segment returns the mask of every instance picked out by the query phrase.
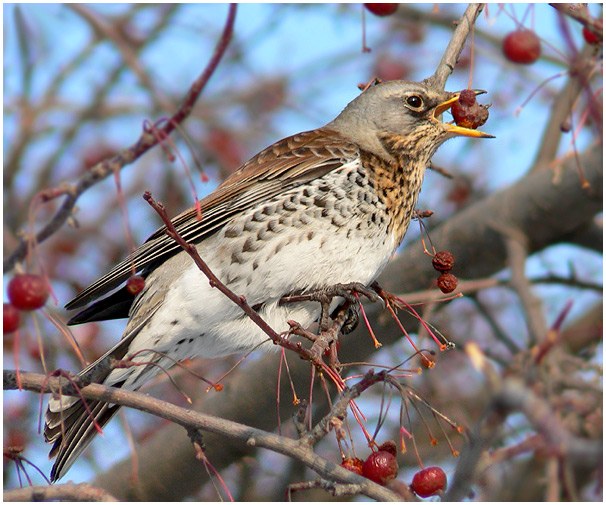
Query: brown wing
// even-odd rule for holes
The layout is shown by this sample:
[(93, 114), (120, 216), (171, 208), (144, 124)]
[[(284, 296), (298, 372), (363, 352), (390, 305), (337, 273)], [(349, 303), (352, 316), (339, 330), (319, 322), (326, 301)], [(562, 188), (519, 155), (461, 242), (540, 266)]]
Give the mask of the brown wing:
[[(212, 193), (200, 202), (202, 219), (198, 221), (195, 208), (190, 209), (177, 216), (172, 220), (178, 232), (189, 242), (198, 242), (213, 234), (235, 216), (262, 202), (290, 189), (322, 176), (358, 156), (358, 148), (333, 130), (319, 129), (288, 137), (268, 147), (243, 165)], [(109, 272), (83, 291), (66, 306), (67, 310), (82, 307), (117, 287), (131, 275), (133, 264), (137, 271), (149, 269), (180, 251), (180, 247), (167, 235), (163, 226), (150, 236), (146, 242)]]

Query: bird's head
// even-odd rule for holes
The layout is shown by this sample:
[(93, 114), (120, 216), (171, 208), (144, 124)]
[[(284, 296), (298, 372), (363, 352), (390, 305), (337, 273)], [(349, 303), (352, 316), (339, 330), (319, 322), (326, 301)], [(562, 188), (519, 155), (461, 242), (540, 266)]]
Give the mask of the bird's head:
[[(368, 88), (349, 104), (333, 122), (329, 123), (327, 127), (338, 131), (354, 141), (364, 149), (382, 157), (392, 157), (397, 153), (397, 157), (415, 158), (421, 163), (427, 163), (438, 147), (449, 138), (460, 136), (479, 138), (492, 138), (493, 136), (477, 130), (458, 126), (452, 122), (441, 121), (443, 113), (449, 110), (458, 99), (460, 92), (450, 92), (437, 89), (427, 82), (387, 81)], [(475, 90), (476, 95), (484, 92)]]

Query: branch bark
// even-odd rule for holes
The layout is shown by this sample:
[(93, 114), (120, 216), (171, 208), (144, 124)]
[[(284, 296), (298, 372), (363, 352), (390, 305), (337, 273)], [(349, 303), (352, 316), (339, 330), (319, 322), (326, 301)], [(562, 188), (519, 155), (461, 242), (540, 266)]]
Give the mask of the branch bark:
[(447, 80), (454, 70), (455, 66), (464, 47), (466, 41), (475, 24), (476, 19), (484, 8), (484, 4), (470, 4), (467, 8), (464, 14), (458, 22), (455, 30), (436, 70), (433, 75), (429, 80), (437, 87), (444, 89)]
[(101, 502), (117, 502), (117, 499), (102, 489), (90, 485), (85, 483), (79, 484), (68, 483), (59, 485), (47, 486), (33, 486), (10, 490), (4, 492), (3, 497), (4, 501), (9, 502), (65, 501), (73, 501), (84, 502), (88, 501)]
[[(19, 383), (24, 390), (49, 393), (57, 391), (86, 398), (129, 407), (161, 417), (184, 428), (189, 432), (193, 430), (200, 430), (229, 438), (241, 445), (263, 448), (297, 459), (316, 472), (321, 477), (343, 483), (357, 484), (359, 493), (379, 501), (399, 501), (400, 497), (388, 489), (360, 476), (348, 471), (337, 463), (329, 461), (317, 455), (305, 440), (296, 440), (281, 436), (235, 422), (186, 409), (142, 393), (96, 384), (90, 384), (70, 393), (72, 383), (63, 377), (50, 377), (40, 374), (21, 372), (19, 376)], [(3, 376), (4, 390), (14, 390), (19, 388), (16, 372), (5, 370)]]

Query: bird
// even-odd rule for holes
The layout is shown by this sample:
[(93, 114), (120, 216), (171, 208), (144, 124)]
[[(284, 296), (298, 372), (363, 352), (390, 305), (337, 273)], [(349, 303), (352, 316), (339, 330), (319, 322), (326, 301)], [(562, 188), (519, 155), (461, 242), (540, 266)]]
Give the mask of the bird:
[[(198, 204), (171, 219), (176, 230), (189, 243), (193, 244), (216, 276), (234, 293), (244, 296), (247, 302), (277, 333), (289, 330), (287, 320), (295, 320), (303, 327), (309, 327), (320, 318), (319, 304), (310, 301), (280, 305), (281, 298), (291, 293), (305, 293), (339, 284), (356, 283), (368, 285), (377, 278), (403, 239), (414, 212), (426, 169), (440, 144), (453, 137), (490, 138), (494, 136), (441, 119), (458, 99), (460, 92), (445, 92), (428, 79), (420, 82), (387, 81), (368, 87), (349, 103), (336, 118), (324, 126), (279, 140), (255, 155)], [(215, 358), (259, 348), (271, 349), (271, 341), (238, 306), (213, 287), (187, 254), (161, 227), (131, 254), (68, 303), (66, 309), (82, 309), (67, 324), (123, 318), (129, 318), (120, 341), (79, 375), (91, 374), (110, 358), (132, 359), (142, 365), (102, 370), (96, 382), (133, 391), (180, 360), (196, 357)], [(81, 398), (56, 395), (50, 399), (45, 418), (44, 438), (52, 446), (48, 458), (57, 457), (50, 472), (53, 483), (63, 477), (98, 431), (117, 413), (119, 406), (98, 401), (83, 402)], [(146, 280), (142, 291), (133, 297), (124, 284), (134, 270)]]

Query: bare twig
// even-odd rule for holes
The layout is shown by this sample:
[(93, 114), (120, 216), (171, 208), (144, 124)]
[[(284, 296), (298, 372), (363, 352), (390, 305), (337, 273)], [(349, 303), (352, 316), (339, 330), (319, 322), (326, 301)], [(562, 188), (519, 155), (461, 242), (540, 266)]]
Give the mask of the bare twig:
[(527, 319), (530, 343), (533, 344), (540, 342), (547, 336), (547, 326), (542, 308), (541, 300), (534, 295), (531, 284), (525, 273), (525, 268), (528, 251), (528, 240), (519, 230), (509, 229), (502, 229), (508, 253), (508, 260), (511, 272), (511, 284), (517, 293), (519, 297)]
[(568, 80), (554, 99), (549, 119), (547, 120), (545, 129), (541, 140), (537, 145), (539, 146), (538, 151), (532, 164), (531, 170), (537, 170), (546, 168), (556, 158), (562, 135), (562, 124), (571, 114), (575, 104), (581, 93), (587, 85), (587, 76), (591, 69), (591, 56), (593, 48), (588, 45), (582, 50), (580, 54), (575, 60), (575, 68), (571, 69)]
[(503, 423), (507, 419), (509, 412), (522, 412), (541, 437), (545, 444), (542, 448), (549, 453), (567, 461), (571, 465), (589, 470), (597, 468), (601, 463), (603, 454), (601, 445), (594, 440), (577, 437), (568, 430), (545, 399), (538, 396), (521, 380), (511, 377), (503, 380), (485, 359), (480, 359), (474, 363), (485, 375), (492, 399), (488, 409), (483, 417), (470, 431), (466, 446), (463, 450), (453, 480), (445, 497), (446, 501), (457, 501), (466, 496), (475, 480), (483, 452), (498, 436)]
[(121, 54), (124, 61), (137, 77), (145, 88), (149, 90), (152, 99), (155, 103), (156, 107), (169, 111), (174, 109), (173, 104), (157, 89), (150, 75), (143, 67), (140, 62), (136, 51), (132, 46), (125, 38), (122, 33), (109, 23), (101, 14), (96, 12), (85, 5), (75, 3), (68, 5), (71, 9), (82, 17), (101, 38), (105, 37), (113, 43)]
[(583, 26), (589, 29), (595, 33), (601, 38), (603, 37), (603, 24), (599, 18), (593, 18), (590, 14), (586, 4), (578, 3), (549, 3), (553, 8), (565, 15), (579, 22)]
[(27, 237), (22, 239), (17, 247), (4, 263), (4, 272), (10, 271), (18, 261), (22, 260), (27, 253), (29, 241), (33, 240), (38, 243), (42, 242), (54, 234), (65, 222), (71, 216), (77, 200), (87, 189), (116, 171), (120, 170), (125, 166), (132, 163), (171, 134), (188, 116), (201, 93), (212, 76), (225, 53), (232, 37), (235, 22), (236, 4), (230, 4), (228, 15), (223, 32), (215, 48), (214, 54), (204, 70), (191, 86), (183, 102), (174, 115), (159, 128), (155, 135), (145, 130), (136, 143), (122, 150), (110, 159), (103, 160), (93, 167), (76, 183), (72, 185), (61, 206), (51, 220), (33, 237)]
[(484, 4), (470, 4), (461, 18), (441, 59), (432, 77), (428, 79), (434, 86), (440, 89), (444, 89), (447, 80), (453, 71), (467, 39), (473, 27), (478, 16), (484, 8)]

